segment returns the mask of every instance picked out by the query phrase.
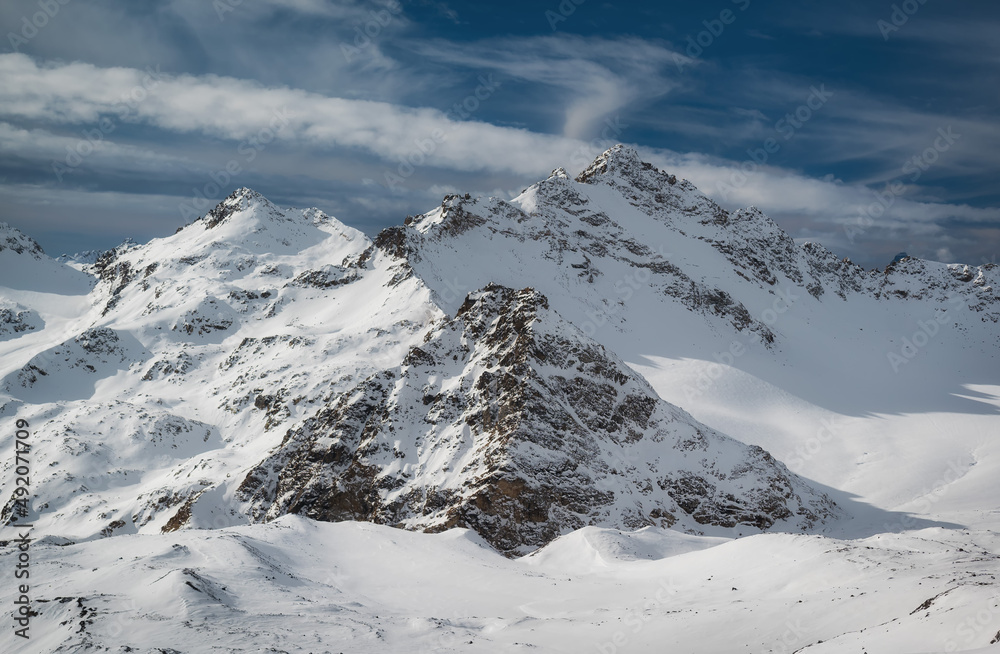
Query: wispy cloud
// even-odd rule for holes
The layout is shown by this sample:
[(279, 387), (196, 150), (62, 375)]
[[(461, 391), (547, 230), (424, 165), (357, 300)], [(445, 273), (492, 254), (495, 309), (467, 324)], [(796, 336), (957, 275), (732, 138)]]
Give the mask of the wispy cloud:
[[(136, 237), (172, 231), (179, 219), (177, 206), (281, 113), (286, 123), (237, 180), (293, 205), (311, 203), (371, 231), (434, 205), (443, 189), (509, 194), (560, 166), (580, 170), (608, 118), (628, 127), (614, 138), (639, 144), (645, 157), (692, 181), (731, 208), (756, 203), (797, 238), (811, 238), (872, 265), (902, 249), (932, 257), (944, 252), (973, 261), (1000, 251), (995, 172), (1000, 166), (997, 96), (988, 82), (1000, 53), (993, 37), (1000, 17), (991, 3), (929, 3), (886, 43), (875, 24), (890, 7), (861, 2), (816, 6), (790, 1), (754, 5), (703, 54), (678, 71), (672, 41), (680, 43), (713, 16), (702, 8), (586, 4), (553, 33), (539, 5), (516, 4), (505, 12), (432, 0), (271, 0), (231, 2), (222, 19), (209, 2), (127, 3), (117, 0), (67, 3), (21, 54), (0, 54), (0, 190), (8, 216), (74, 206), (92, 207), (73, 216), (88, 234), (107, 233), (102, 224), (127, 222), (123, 207), (140, 206), (143, 194), (155, 199)], [(800, 105), (818, 83), (836, 92), (835, 97), (744, 185), (723, 198), (716, 188), (767, 138), (775, 136), (775, 124)], [(853, 242), (843, 231), (887, 181), (905, 181), (905, 192)], [(962, 137), (915, 181), (903, 171), (910, 161), (928, 150), (943, 127)], [(60, 182), (51, 165), (66, 158), (69, 147), (89, 152)], [(139, 103), (122, 103), (122, 97), (141, 87), (149, 67), (160, 81)], [(103, 117), (116, 127), (90, 153), (86, 135)], [(24, 4), (0, 4), (0, 25), (20, 25)], [(418, 163), (400, 188), (386, 189), (386, 174), (398, 173), (403, 161)], [(500, 84), (487, 99), (474, 97), (481, 78)], [(452, 111), (466, 100), (476, 111)]]
[(636, 38), (609, 39), (561, 34), (541, 37), (492, 39), (473, 43), (458, 44), (439, 41), (412, 44), (412, 49), (422, 56), (452, 66), (494, 71), (508, 79), (532, 83), (548, 88), (552, 109), (563, 112), (562, 135), (571, 138), (587, 138), (604, 118), (626, 107), (634, 108), (669, 93), (677, 84), (671, 77), (677, 73), (673, 61), (674, 51), (660, 44)]
[[(0, 115), (59, 124), (86, 124), (123, 112), (125, 120), (147, 124), (170, 132), (185, 133), (195, 132), (234, 141), (259, 137), (268, 130), (277, 139), (292, 139), (306, 147), (358, 148), (396, 162), (418, 150), (436, 133), (445, 134), (440, 143), (424, 155), (427, 165), (472, 170), (539, 172), (552, 169), (539, 161), (538, 151), (547, 152), (549, 161), (565, 158), (580, 144), (561, 138), (482, 122), (455, 120), (439, 109), (406, 107), (385, 103), (323, 96), (291, 88), (266, 88), (255, 82), (215, 76), (162, 76), (154, 91), (125, 114), (121, 102), (142, 85), (147, 71), (123, 68), (101, 68), (88, 64), (39, 64), (23, 54), (0, 55), (0, 84), (6, 90), (0, 100)], [(287, 123), (287, 129), (273, 130), (276, 117)]]
[[(688, 179), (729, 209), (754, 205), (766, 212), (797, 239), (820, 242), (833, 251), (868, 266), (885, 265), (897, 251), (906, 250), (912, 255), (932, 259), (938, 256), (943, 244), (948, 244), (954, 250), (966, 253), (969, 264), (990, 261), (1000, 249), (1000, 208), (971, 206), (967, 204), (926, 201), (911, 196), (916, 189), (912, 187), (895, 198), (887, 195), (885, 189), (845, 183), (836, 179), (817, 179), (780, 167), (764, 166), (748, 175), (746, 184), (736, 187), (731, 186), (732, 173), (739, 169), (736, 163), (696, 154), (680, 154), (662, 151), (646, 151), (647, 158), (660, 166)], [(879, 194), (892, 200), (888, 208), (879, 199)]]

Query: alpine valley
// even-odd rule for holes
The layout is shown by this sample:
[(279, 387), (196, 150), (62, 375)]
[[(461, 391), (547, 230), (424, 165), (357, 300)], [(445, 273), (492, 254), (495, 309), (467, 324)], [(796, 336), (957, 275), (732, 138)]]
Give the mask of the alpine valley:
[(880, 270), (866, 270), (814, 243), (797, 243), (757, 208), (727, 212), (689, 183), (643, 162), (634, 150), (616, 145), (574, 179), (560, 168), (510, 201), (449, 194), (438, 207), (370, 238), (317, 209), (284, 209), (245, 187), (172, 236), (73, 257), (49, 258), (29, 236), (0, 223), (0, 464), (5, 612), (16, 611), (18, 535), (30, 533), (30, 640), (4, 624), (2, 652), (853, 652), (1000, 652), (1000, 357), (1000, 268), (903, 258)]

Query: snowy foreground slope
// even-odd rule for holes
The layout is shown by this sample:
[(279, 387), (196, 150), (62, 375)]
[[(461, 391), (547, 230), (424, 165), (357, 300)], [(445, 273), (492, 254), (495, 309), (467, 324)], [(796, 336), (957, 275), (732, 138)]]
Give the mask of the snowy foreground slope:
[[(847, 541), (807, 535), (767, 534), (733, 540), (693, 536), (650, 527), (630, 533), (587, 527), (556, 541), (534, 555), (515, 560), (506, 559), (465, 529), (429, 535), (358, 522), (324, 523), (289, 515), (266, 525), (145, 536), (133, 535), (65, 547), (38, 545), (35, 554), (40, 613), (31, 647), (12, 651), (213, 652), (795, 652), (919, 652), (994, 651), (1000, 610), (995, 592), (1000, 543), (995, 535), (933, 529)], [(9, 633), (0, 634), (5, 652), (13, 644)]]
[[(13, 539), (17, 522), (32, 522), (33, 635), (30, 641), (0, 634), (0, 651), (682, 651), (937, 652), (1000, 648), (999, 566), (1000, 395), (998, 269), (905, 259), (879, 271), (865, 271), (814, 244), (798, 245), (756, 208), (728, 213), (688, 183), (657, 170), (620, 145), (608, 151), (574, 181), (560, 169), (510, 202), (449, 195), (440, 207), (370, 238), (317, 210), (279, 209), (255, 192), (242, 188), (204, 217), (167, 238), (124, 245), (99, 257), (49, 259), (29, 237), (0, 224), (0, 436), (4, 533)], [(27, 516), (15, 504), (14, 421), (30, 423), (32, 503)], [(13, 570), (10, 543), (0, 559)], [(13, 577), (1, 597), (13, 602)]]

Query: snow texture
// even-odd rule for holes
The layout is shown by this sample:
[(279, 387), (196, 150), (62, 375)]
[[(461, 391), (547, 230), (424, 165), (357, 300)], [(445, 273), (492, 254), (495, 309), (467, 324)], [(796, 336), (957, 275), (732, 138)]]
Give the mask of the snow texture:
[[(168, 237), (88, 256), (50, 258), (28, 236), (0, 223), (0, 450), (0, 514), (8, 540), (16, 534), (14, 421), (27, 420), (31, 430), (33, 639), (0, 634), (1, 651), (297, 651), (906, 652), (995, 651), (1000, 640), (996, 482), (1000, 477), (997, 265), (944, 264), (907, 257), (869, 272), (813, 243), (797, 243), (756, 207), (727, 212), (689, 183), (641, 161), (634, 151), (617, 145), (573, 180), (561, 168), (511, 201), (450, 194), (439, 207), (370, 238), (316, 209), (280, 209), (251, 189), (239, 189), (208, 214)], [(16, 550), (5, 546), (0, 559), (11, 570)], [(11, 607), (13, 584), (4, 584), (0, 599)]]

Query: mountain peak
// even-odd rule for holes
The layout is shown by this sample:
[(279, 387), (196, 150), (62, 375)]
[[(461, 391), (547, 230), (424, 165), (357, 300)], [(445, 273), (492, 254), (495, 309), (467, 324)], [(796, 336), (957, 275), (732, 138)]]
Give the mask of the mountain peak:
[(203, 218), (207, 230), (216, 227), (233, 214), (256, 206), (269, 207), (274, 207), (270, 201), (259, 193), (247, 187), (241, 187), (224, 199)]
[(617, 144), (602, 153), (577, 177), (575, 181), (585, 182), (596, 176), (616, 171), (627, 171), (642, 164), (638, 154), (634, 149), (621, 144)]
[(0, 252), (6, 250), (10, 250), (17, 254), (21, 254), (26, 253), (35, 259), (40, 259), (44, 254), (44, 252), (39, 244), (31, 238), (19, 230), (5, 222), (0, 222)]
[(641, 160), (637, 151), (633, 148), (618, 143), (604, 152), (593, 161), (590, 166), (576, 177), (576, 182), (592, 184), (601, 181), (607, 181), (613, 184), (615, 179), (625, 181), (627, 186), (636, 186), (642, 188), (666, 185), (674, 186), (678, 181), (677, 177), (661, 171), (651, 164)]
[(318, 520), (364, 520), (433, 531), (459, 527), (471, 528), (502, 553), (516, 555), (548, 543), (562, 533), (587, 525), (638, 527), (651, 525), (730, 535), (741, 530), (804, 529), (836, 519), (842, 512), (826, 495), (814, 490), (762, 449), (742, 444), (701, 424), (679, 408), (661, 399), (641, 375), (550, 307), (547, 297), (532, 287), (516, 289), (493, 282), (472, 293), (453, 318), (436, 323), (398, 366), (376, 373), (313, 410), (239, 485), (240, 500), (250, 503), (256, 520), (296, 512)]

